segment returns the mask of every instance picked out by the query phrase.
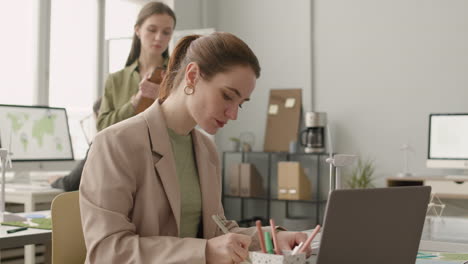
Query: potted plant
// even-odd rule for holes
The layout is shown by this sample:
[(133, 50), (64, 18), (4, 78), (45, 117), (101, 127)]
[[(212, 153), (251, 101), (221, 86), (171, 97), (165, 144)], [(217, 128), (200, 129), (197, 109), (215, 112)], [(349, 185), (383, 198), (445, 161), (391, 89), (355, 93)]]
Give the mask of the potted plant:
[(231, 143), (230, 148), (230, 150), (235, 152), (239, 151), (240, 147), (240, 139), (236, 137), (230, 137), (229, 139)]
[(357, 167), (352, 171), (351, 178), (347, 181), (348, 186), (352, 189), (365, 188), (371, 188), (375, 187), (372, 183), (374, 179), (373, 174), (375, 169), (373, 160), (369, 160), (369, 159), (364, 161), (360, 158), (358, 161)]

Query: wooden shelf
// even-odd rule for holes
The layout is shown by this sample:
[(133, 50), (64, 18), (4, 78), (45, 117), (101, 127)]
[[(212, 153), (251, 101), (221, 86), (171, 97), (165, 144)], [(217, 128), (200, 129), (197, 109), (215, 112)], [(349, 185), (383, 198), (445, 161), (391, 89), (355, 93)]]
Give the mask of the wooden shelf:
[(265, 197), (245, 197), (229, 195), (224, 195), (225, 198), (239, 198), (243, 199), (262, 200), (279, 201), (290, 202), (309, 203), (326, 203), (326, 200), (293, 200), (283, 199), (271, 198), (269, 199)]
[(421, 177), (391, 177), (387, 178), (387, 186), (391, 187), (406, 186), (431, 186), (433, 194), (440, 198), (451, 199), (468, 199), (468, 179), (462, 178), (452, 178), (440, 176), (429, 176), (425, 177), (423, 176)]
[[(324, 189), (320, 183), (322, 176), (321, 168), (328, 168), (328, 164), (324, 162), (329, 153), (299, 153), (277, 152), (246, 152), (224, 151), (222, 159), (222, 177), (223, 187), (222, 194), (223, 205), (228, 198), (232, 202), (239, 203), (240, 220), (247, 219), (244, 210), (250, 201), (261, 201), (265, 203), (265, 212), (258, 212), (264, 218), (269, 219), (274, 211), (274, 215), (278, 215), (279, 211), (285, 209), (284, 216), (286, 218), (302, 217), (305, 216), (315, 218), (315, 223), (320, 224), (323, 219), (323, 208), (326, 203), (325, 193), (329, 191)], [(302, 165), (306, 164), (310, 169), (309, 180), (313, 181), (311, 188), (313, 194), (312, 199), (298, 200), (294, 200), (278, 199), (276, 187), (277, 183), (272, 181), (274, 171), (279, 161), (294, 161), (301, 162)], [(231, 160), (227, 156), (234, 157), (235, 163), (251, 163), (256, 166), (264, 182), (263, 187), (265, 192), (263, 197), (243, 197), (229, 194), (227, 191), (227, 186), (226, 182), (228, 178), (227, 171), (227, 166)], [(312, 208), (300, 216), (291, 214), (289, 207), (295, 208), (296, 204), (302, 204)], [(272, 207), (272, 203), (277, 204)], [(283, 203), (283, 206), (277, 203)]]

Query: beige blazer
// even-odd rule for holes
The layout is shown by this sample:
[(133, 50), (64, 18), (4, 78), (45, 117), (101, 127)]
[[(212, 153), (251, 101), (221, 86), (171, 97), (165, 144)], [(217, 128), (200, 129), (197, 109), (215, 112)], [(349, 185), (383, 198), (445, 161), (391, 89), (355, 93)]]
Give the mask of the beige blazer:
[[(191, 238), (179, 238), (181, 205), (179, 184), (176, 172), (175, 162), (164, 116), (159, 103), (155, 103), (143, 113), (114, 125), (98, 133), (89, 152), (89, 156), (84, 168), (80, 189), (80, 208), (87, 253), (86, 263), (205, 263), (205, 252), (206, 240), (222, 234), (210, 217), (214, 214), (224, 215), (221, 199), (220, 161), (215, 147), (210, 139), (195, 129), (191, 131), (202, 196), (202, 217), (203, 239)], [(230, 221), (228, 227), (231, 232), (242, 233), (252, 236), (251, 250), (258, 250), (259, 245), (254, 228), (239, 228), (235, 221)]]

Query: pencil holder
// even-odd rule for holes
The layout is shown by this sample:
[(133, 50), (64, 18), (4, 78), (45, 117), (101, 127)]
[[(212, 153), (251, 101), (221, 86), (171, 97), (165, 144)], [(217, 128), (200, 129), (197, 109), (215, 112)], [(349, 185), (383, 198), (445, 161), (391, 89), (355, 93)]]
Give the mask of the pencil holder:
[(291, 255), (291, 251), (283, 251), (283, 255), (268, 254), (260, 252), (250, 252), (250, 258), (252, 262), (252, 264), (306, 264), (306, 257), (305, 253), (295, 254), (296, 255)]

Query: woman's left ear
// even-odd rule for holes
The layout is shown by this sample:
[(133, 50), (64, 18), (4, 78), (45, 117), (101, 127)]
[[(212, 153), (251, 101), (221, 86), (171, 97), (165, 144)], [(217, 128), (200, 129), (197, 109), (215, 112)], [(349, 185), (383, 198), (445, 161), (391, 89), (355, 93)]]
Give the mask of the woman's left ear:
[(139, 27), (140, 26), (136, 25), (134, 27), (134, 32), (138, 39), (140, 39)]
[(186, 76), (186, 83), (191, 85), (195, 86), (198, 81), (199, 77), (199, 68), (197, 64), (193, 62), (187, 65)]

